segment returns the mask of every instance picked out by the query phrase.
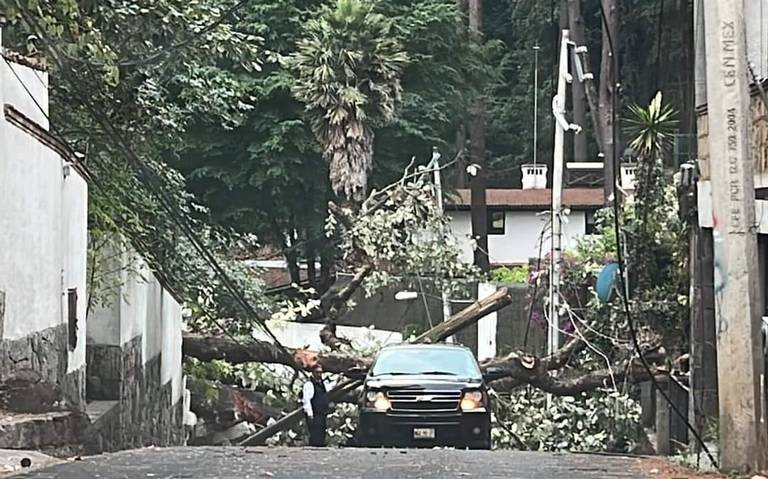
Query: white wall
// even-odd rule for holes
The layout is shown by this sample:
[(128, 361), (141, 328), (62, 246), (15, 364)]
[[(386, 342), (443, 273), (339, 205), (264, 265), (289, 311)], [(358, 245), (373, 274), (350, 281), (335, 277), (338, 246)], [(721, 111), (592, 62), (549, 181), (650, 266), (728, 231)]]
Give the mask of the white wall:
[[(77, 174), (74, 170), (70, 169), (64, 181), (62, 196), (63, 238), (65, 244), (64, 255), (64, 292), (71, 288), (76, 288), (78, 294), (77, 299), (77, 346), (74, 351), (69, 351), (68, 366), (68, 373), (85, 366), (86, 322), (87, 295), (86, 286), (86, 274), (88, 239), (87, 231), (88, 201), (88, 187), (86, 181)], [(67, 321), (67, 311), (68, 303), (66, 293), (62, 298), (62, 309), (64, 313), (64, 321)]]
[(0, 124), (0, 192), (2, 204), (0, 208), (0, 289), (5, 291), (6, 305), (4, 339), (17, 339), (34, 332), (55, 326), (62, 322), (62, 260), (64, 244), (61, 240), (62, 189), (63, 185), (62, 164), (57, 154), (11, 124), (4, 121)]
[(182, 398), (184, 392), (182, 362), (182, 310), (180, 305), (168, 291), (163, 290), (162, 301), (162, 347), (161, 380), (163, 384), (170, 381), (172, 385), (172, 400), (174, 404)]
[[(320, 339), (320, 330), (324, 328), (322, 324), (313, 324), (279, 321), (267, 321), (268, 326), (282, 344), (287, 347), (294, 348), (308, 347), (310, 349), (316, 350), (325, 348)], [(389, 344), (396, 344), (402, 342), (402, 337), (400, 333), (361, 327), (337, 326), (337, 334), (353, 341), (356, 346), (361, 348)], [(252, 335), (257, 339), (268, 341), (272, 340), (261, 329), (255, 329)]]
[[(4, 61), (0, 61), (0, 83), (2, 87), (4, 98), (3, 102), (11, 104), (22, 113), (47, 130), (50, 126), (46, 116), (48, 112), (48, 74), (10, 61), (10, 66)], [(40, 108), (36, 105), (35, 101), (39, 104)], [(25, 87), (29, 92), (25, 91)]]
[(768, 77), (768, 2), (765, 0), (744, 0), (748, 61), (755, 64), (755, 72), (758, 77), (764, 78)]
[[(85, 272), (86, 260), (85, 238), (87, 223), (87, 186), (75, 170), (70, 170), (65, 178), (63, 160), (52, 150), (27, 133), (7, 122), (0, 109), (0, 255), (0, 289), (6, 294), (6, 309), (3, 339), (16, 339), (67, 322), (66, 288), (77, 288), (79, 297), (78, 306), (84, 311), (86, 294)], [(46, 125), (36, 107), (37, 114), (29, 108), (30, 100), (3, 60), (0, 64), (0, 99)], [(80, 336), (77, 349), (70, 356), (70, 371), (84, 364), (84, 342), (85, 318), (82, 313)], [(13, 67), (21, 77), (33, 80), (41, 89), (42, 85), (34, 76), (43, 74), (14, 63)], [(47, 108), (47, 93), (37, 92), (42, 107)], [(33, 82), (29, 88), (34, 92), (36, 87)]]
[(150, 270), (145, 261), (124, 240), (118, 240), (111, 246), (103, 248), (99, 254), (104, 258), (97, 262), (104, 272), (112, 272), (113, 279), (104, 279), (114, 289), (109, 304), (97, 307), (90, 313), (88, 321), (88, 340), (89, 344), (122, 345), (140, 336), (143, 362), (147, 362), (161, 354), (160, 371), (162, 385), (171, 382), (174, 404), (183, 398), (182, 343), (182, 307)]
[[(165, 323), (164, 304), (164, 290), (161, 284), (154, 277), (147, 283), (147, 294), (146, 303), (147, 307), (145, 325), (145, 336), (143, 342), (143, 357), (145, 361), (158, 355), (163, 351), (163, 340)], [(156, 321), (151, 318), (160, 318)]]
[[(492, 264), (527, 264), (530, 258), (536, 258), (539, 254), (539, 240), (541, 233), (549, 218), (549, 213), (541, 214), (537, 211), (505, 211), (505, 235), (488, 235), (490, 260)], [(463, 260), (469, 262), (473, 261), (473, 251), (471, 245), (471, 215), (469, 211), (449, 211), (451, 230), (458, 240), (461, 247)], [(584, 236), (586, 225), (586, 212), (577, 210), (571, 212), (563, 226), (563, 245), (564, 249), (575, 246), (578, 238)], [(542, 257), (546, 255), (550, 247), (549, 234), (545, 234), (542, 250)]]

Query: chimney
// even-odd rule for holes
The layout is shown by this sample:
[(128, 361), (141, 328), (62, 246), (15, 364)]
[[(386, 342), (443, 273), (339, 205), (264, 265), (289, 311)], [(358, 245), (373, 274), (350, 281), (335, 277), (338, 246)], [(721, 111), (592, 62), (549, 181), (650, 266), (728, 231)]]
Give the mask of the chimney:
[(547, 166), (539, 164), (534, 165), (532, 164), (521, 165), (522, 171), (522, 190), (535, 189), (547, 189)]
[(635, 164), (622, 164), (620, 174), (621, 188), (627, 191), (631, 191), (635, 189), (635, 180), (637, 165)]

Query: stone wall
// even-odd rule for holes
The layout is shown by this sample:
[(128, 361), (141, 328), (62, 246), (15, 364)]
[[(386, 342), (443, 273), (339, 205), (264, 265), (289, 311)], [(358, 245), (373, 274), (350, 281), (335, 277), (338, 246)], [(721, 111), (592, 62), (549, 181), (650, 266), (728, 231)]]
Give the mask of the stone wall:
[[(19, 339), (0, 339), (0, 409), (19, 412), (43, 412), (47, 410), (65, 410), (82, 411), (85, 406), (85, 369), (81, 367), (68, 373), (68, 332), (66, 323), (34, 333)], [(30, 393), (37, 390), (37, 396)]]
[(173, 402), (172, 385), (170, 381), (162, 383), (161, 376), (162, 353), (144, 362), (142, 356), (143, 336), (138, 336), (120, 347), (108, 345), (87, 345), (89, 399), (103, 401), (115, 401), (115, 405), (94, 420), (89, 448), (92, 452), (114, 451), (122, 449), (142, 447), (150, 445), (163, 446), (182, 445), (185, 441), (182, 401)]

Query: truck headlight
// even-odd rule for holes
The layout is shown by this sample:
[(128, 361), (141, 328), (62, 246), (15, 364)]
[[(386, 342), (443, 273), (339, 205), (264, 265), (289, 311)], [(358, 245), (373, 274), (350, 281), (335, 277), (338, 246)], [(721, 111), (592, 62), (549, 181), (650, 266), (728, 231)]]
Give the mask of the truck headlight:
[(368, 391), (366, 394), (366, 405), (368, 408), (372, 408), (379, 412), (383, 412), (388, 411), (391, 407), (391, 403), (384, 393), (380, 391)]
[(483, 395), (481, 391), (466, 391), (463, 395), (460, 404), (460, 409), (465, 412), (484, 412), (485, 410), (484, 403), (483, 399), (484, 399)]

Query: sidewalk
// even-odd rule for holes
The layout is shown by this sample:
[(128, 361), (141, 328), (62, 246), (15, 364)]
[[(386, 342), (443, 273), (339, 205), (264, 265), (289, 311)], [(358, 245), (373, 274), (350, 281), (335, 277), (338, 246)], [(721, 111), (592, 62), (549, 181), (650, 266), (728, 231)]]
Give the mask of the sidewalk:
[[(35, 451), (0, 449), (0, 477), (6, 477), (12, 474), (23, 471), (27, 471), (65, 462), (65, 461)], [(28, 466), (23, 468), (22, 464)]]

